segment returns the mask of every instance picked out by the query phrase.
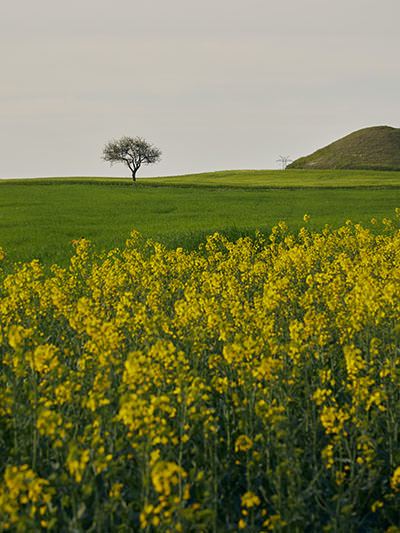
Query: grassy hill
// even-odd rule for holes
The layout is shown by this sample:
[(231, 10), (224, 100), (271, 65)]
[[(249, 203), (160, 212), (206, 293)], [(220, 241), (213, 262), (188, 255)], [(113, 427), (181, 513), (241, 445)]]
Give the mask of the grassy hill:
[(310, 155), (300, 158), (288, 165), (287, 169), (350, 169), (391, 170), (400, 171), (400, 128), (395, 128), (387, 126), (376, 126), (362, 129), (354, 132), (318, 150)]
[[(331, 170), (320, 170), (290, 169), (284, 170), (231, 170), (207, 172), (183, 175), (137, 179), (136, 188), (151, 187), (180, 187), (246, 189), (289, 189), (312, 188), (345, 188), (400, 187), (400, 174), (396, 171), (352, 170), (335, 169), (333, 173)], [(120, 186), (136, 189), (131, 178), (123, 177), (119, 178), (101, 177), (61, 177), (59, 178), (36, 178), (12, 180), (0, 179), (0, 187), (10, 183), (14, 186), (67, 185), (85, 185), (90, 186), (97, 185)]]
[(169, 185), (180, 186), (246, 188), (275, 189), (324, 188), (348, 188), (392, 186), (396, 187), (400, 186), (400, 177), (397, 171), (383, 171), (378, 173), (372, 170), (361, 170), (357, 171), (339, 170), (334, 171), (318, 170), (313, 171), (298, 169), (293, 170), (287, 169), (285, 171), (279, 170), (236, 170), (212, 172), (179, 176), (174, 176), (142, 180), (141, 184), (152, 185)]
[(17, 180), (0, 180), (0, 244), (7, 252), (10, 261), (26, 261), (37, 258), (47, 265), (55, 263), (66, 265), (72, 253), (71, 240), (83, 237), (92, 240), (100, 250), (122, 246), (132, 230), (138, 230), (146, 237), (151, 237), (170, 247), (196, 248), (208, 234), (218, 231), (233, 239), (243, 235), (252, 235), (257, 230), (267, 233), (282, 219), (294, 230), (302, 227), (304, 213), (311, 215), (311, 227), (317, 231), (327, 224), (337, 227), (349, 219), (367, 224), (371, 218), (393, 217), (395, 207), (400, 207), (400, 173), (368, 171), (311, 171), (307, 170), (264, 171), (229, 171), (160, 178), (142, 179), (134, 187), (130, 178), (56, 178)]

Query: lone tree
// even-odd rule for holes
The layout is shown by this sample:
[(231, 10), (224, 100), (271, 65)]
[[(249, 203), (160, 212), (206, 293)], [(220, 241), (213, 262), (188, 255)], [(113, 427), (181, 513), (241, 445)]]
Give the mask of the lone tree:
[(157, 148), (146, 142), (143, 138), (137, 137), (133, 138), (129, 137), (122, 137), (121, 139), (111, 141), (106, 144), (103, 153), (103, 159), (110, 162), (112, 164), (115, 162), (124, 162), (129, 168), (132, 174), (133, 182), (136, 182), (136, 173), (142, 164), (150, 164), (158, 162), (161, 157), (161, 151)]

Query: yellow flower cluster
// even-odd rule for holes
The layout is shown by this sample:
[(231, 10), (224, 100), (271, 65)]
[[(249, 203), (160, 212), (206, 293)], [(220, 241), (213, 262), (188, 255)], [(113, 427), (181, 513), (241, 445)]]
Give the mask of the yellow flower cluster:
[(75, 252), (67, 269), (54, 265), (48, 274), (37, 260), (11, 268), (0, 248), (0, 528), (21, 531), (218, 531), (394, 531), (399, 524), (400, 488), (400, 231), (386, 218), (381, 232), (376, 222), (373, 232), (349, 221), (342, 228), (311, 232), (309, 216), (304, 217), (307, 226), (294, 235), (283, 222), (274, 227), (269, 237), (242, 238), (234, 243), (215, 233), (195, 251), (169, 250), (133, 231), (124, 248), (98, 254), (85, 238), (74, 242)]
[[(49, 487), (49, 481), (38, 477), (26, 463), (19, 467), (15, 466), (6, 466), (4, 473), (4, 480), (0, 490), (0, 510), (2, 511), (3, 519), (2, 527), (7, 530), (9, 529), (22, 530), (29, 529), (25, 526), (31, 526), (37, 521), (42, 527), (46, 528), (50, 523), (46, 520), (51, 504), (51, 498), (55, 491)], [(22, 512), (24, 514), (22, 522), (19, 524)]]

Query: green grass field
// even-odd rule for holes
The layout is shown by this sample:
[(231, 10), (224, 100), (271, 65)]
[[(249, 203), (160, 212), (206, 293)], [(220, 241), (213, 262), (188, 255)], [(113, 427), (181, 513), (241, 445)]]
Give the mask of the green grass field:
[(26, 261), (37, 258), (47, 265), (54, 263), (65, 265), (72, 253), (71, 240), (83, 237), (93, 240), (99, 250), (121, 246), (132, 230), (138, 230), (147, 237), (152, 237), (171, 247), (195, 248), (210, 232), (219, 231), (234, 239), (241, 235), (254, 233), (257, 229), (267, 233), (279, 220), (285, 220), (293, 230), (302, 226), (304, 213), (310, 214), (313, 229), (320, 229), (327, 223), (336, 228), (348, 219), (368, 225), (370, 218), (390, 217), (400, 204), (400, 173), (367, 171), (306, 171), (302, 170), (268, 171), (242, 170), (139, 180), (135, 187), (128, 178), (48, 178), (24, 180), (1, 180), (0, 185), (0, 244), (6, 251), (10, 261)]

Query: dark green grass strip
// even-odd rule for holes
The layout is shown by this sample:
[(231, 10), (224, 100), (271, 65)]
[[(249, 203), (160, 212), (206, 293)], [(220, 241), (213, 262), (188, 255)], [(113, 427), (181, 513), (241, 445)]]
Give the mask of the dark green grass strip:
[(302, 189), (275, 189), (179, 187), (175, 186), (153, 187), (114, 187), (107, 182), (94, 187), (88, 184), (75, 185), (63, 183), (50, 187), (36, 186), (32, 183), (15, 185), (9, 182), (0, 185), (0, 245), (8, 252), (10, 261), (26, 261), (37, 258), (48, 265), (53, 263), (66, 264), (72, 252), (71, 240), (83, 237), (92, 240), (100, 250), (123, 246), (131, 230), (138, 230), (146, 236), (159, 240), (169, 247), (195, 248), (210, 232), (219, 231), (234, 239), (241, 235), (252, 234), (257, 230), (268, 233), (278, 221), (285, 220), (294, 231), (303, 225), (304, 213), (310, 214), (312, 227), (317, 230), (328, 224), (337, 227), (349, 219), (367, 224), (372, 217), (379, 219), (392, 216), (395, 208), (400, 206), (400, 189)]

